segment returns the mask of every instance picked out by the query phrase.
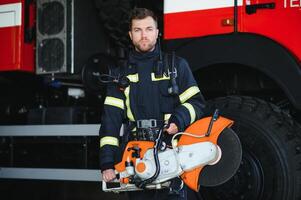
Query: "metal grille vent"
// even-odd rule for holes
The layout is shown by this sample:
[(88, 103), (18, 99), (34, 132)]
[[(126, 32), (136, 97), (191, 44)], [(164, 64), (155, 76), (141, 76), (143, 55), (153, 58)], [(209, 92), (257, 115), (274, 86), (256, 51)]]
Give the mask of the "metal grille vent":
[(71, 57), (71, 47), (69, 47), (71, 43), (71, 31), (70, 27), (72, 14), (71, 11), (71, 1), (65, 0), (38, 0), (37, 3), (37, 11), (38, 15), (37, 20), (37, 43), (36, 64), (37, 62), (36, 73), (39, 74), (45, 74), (62, 73), (69, 72), (70, 68), (70, 62), (68, 61)]
[(48, 3), (43, 3), (40, 13), (39, 11), (40, 16), (39, 23), (38, 22), (39, 28), (39, 30), (43, 35), (48, 34), (46, 35), (51, 35), (60, 33), (63, 29), (65, 24), (64, 15), (64, 6), (59, 2), (52, 2)]
[(42, 73), (49, 72), (58, 72), (63, 68), (64, 62), (65, 57), (64, 50), (65, 49), (63, 41), (59, 39), (46, 39), (41, 42), (38, 48), (39, 55), (38, 56), (38, 64)]

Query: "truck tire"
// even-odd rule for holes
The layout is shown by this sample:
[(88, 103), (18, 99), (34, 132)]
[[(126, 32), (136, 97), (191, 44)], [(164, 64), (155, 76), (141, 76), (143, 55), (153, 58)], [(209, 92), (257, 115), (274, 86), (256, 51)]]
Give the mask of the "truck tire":
[(250, 200), (299, 200), (301, 196), (301, 132), (300, 125), (295, 122), (289, 114), (283, 112), (276, 106), (259, 99), (251, 97), (232, 96), (218, 98), (208, 102), (208, 110), (212, 112), (217, 107), (220, 111), (220, 115), (227, 117), (235, 121), (232, 128), (237, 134), (241, 140), (243, 152), (241, 164), (235, 175), (228, 182), (216, 187), (201, 187), (198, 195), (199, 199), (214, 200), (233, 200), (237, 199)]
[(133, 1), (131, 0), (95, 0), (95, 3), (96, 7), (99, 11), (99, 16), (103, 24), (105, 29), (113, 43), (119, 47), (127, 47), (130, 43), (128, 35), (128, 31), (129, 21), (128, 22), (129, 13), (133, 6)]

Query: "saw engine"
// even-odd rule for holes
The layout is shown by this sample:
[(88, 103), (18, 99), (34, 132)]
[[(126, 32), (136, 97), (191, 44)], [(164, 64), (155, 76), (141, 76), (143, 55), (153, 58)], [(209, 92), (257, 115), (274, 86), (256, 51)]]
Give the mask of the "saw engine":
[[(125, 191), (133, 191), (145, 189), (160, 189), (169, 187), (170, 182), (173, 178), (180, 177), (187, 186), (198, 192), (200, 185), (207, 186), (214, 186), (219, 185), (227, 181), (234, 175), (240, 164), (242, 153), (240, 142), (238, 137), (230, 128), (234, 122), (223, 117), (218, 117), (216, 114), (211, 117), (204, 118), (197, 121), (191, 125), (183, 132), (175, 134), (172, 139), (172, 146), (168, 147), (161, 139), (163, 127), (160, 131), (155, 141), (131, 141), (127, 144), (123, 154), (122, 161), (115, 166), (115, 170), (118, 178), (115, 182), (119, 185), (115, 187), (108, 187), (107, 183), (103, 181), (102, 187), (104, 191), (120, 192)], [(180, 135), (178, 142), (177, 139)]]

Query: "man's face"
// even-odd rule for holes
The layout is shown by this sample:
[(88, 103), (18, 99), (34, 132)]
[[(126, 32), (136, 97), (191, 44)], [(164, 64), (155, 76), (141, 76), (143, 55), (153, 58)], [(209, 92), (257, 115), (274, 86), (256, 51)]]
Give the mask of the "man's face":
[(130, 31), (129, 30), (129, 35), (137, 52), (148, 52), (154, 50), (158, 35), (159, 32), (156, 26), (156, 24), (153, 18), (151, 17), (147, 17), (143, 19), (136, 19), (132, 20), (132, 27)]

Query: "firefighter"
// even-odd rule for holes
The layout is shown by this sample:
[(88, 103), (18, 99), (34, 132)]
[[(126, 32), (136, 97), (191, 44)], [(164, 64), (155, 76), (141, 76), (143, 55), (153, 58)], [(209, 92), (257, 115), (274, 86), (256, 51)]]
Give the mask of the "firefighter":
[[(129, 127), (125, 133), (132, 140), (154, 140), (159, 129), (167, 121), (169, 125), (165, 132), (165, 136), (170, 136), (178, 132), (183, 131), (188, 126), (203, 115), (204, 99), (201, 94), (187, 62), (182, 58), (172, 55), (162, 53), (160, 47), (157, 42), (159, 33), (157, 19), (153, 12), (144, 8), (134, 8), (130, 15), (130, 20), (129, 35), (134, 47), (130, 52), (126, 67), (120, 67), (112, 70), (112, 74), (118, 77), (126, 77), (129, 83), (122, 86), (115, 84), (108, 85), (106, 98), (104, 102), (104, 108), (102, 116), (102, 125), (100, 131), (100, 154), (102, 177), (104, 181), (108, 182), (115, 179), (114, 164), (116, 164), (116, 154), (121, 153), (119, 137), (122, 124), (125, 118)], [(186, 190), (181, 188), (181, 183), (178, 179), (173, 181), (171, 190), (136, 192), (129, 192), (130, 199), (151, 199), (155, 197), (156, 193), (160, 193), (160, 200), (164, 195), (168, 199), (172, 199), (171, 194), (176, 199), (186, 199)]]

